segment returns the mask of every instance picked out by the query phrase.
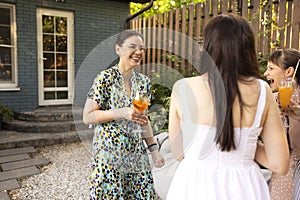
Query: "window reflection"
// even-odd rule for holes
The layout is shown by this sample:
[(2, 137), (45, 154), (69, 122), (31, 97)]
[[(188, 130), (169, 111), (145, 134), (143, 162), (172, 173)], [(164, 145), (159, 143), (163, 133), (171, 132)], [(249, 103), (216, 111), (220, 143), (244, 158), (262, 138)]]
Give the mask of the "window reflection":
[(0, 81), (12, 81), (12, 71), (11, 54), (11, 50), (10, 48), (0, 47)]
[(67, 69), (68, 62), (67, 55), (68, 54), (57, 54), (56, 59), (56, 67), (59, 69)]
[(54, 100), (55, 98), (55, 92), (44, 92), (44, 100)]
[(65, 71), (58, 71), (57, 74), (57, 87), (67, 87), (67, 72)]
[(43, 33), (54, 33), (54, 18), (53, 16), (49, 16), (43, 15), (42, 20), (43, 18)]
[(67, 52), (67, 37), (65, 36), (56, 36), (56, 47), (57, 51), (63, 52)]
[(65, 17), (56, 17), (56, 33), (58, 34), (62, 34), (66, 35), (67, 33), (67, 18)]
[(44, 61), (43, 59), (44, 69), (53, 69), (55, 68), (54, 61), (54, 53), (44, 53), (43, 55)]
[(43, 34), (43, 51), (54, 51), (54, 37), (53, 35), (49, 35)]
[(44, 87), (55, 87), (55, 75), (54, 71), (44, 71)]

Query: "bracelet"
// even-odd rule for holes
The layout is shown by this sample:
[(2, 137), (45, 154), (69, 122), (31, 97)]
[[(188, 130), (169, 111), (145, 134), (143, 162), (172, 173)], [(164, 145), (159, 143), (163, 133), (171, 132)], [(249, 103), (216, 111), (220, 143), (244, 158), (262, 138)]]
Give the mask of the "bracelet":
[(156, 143), (152, 143), (154, 144), (149, 145), (148, 148), (150, 152), (152, 152), (157, 149), (158, 149), (158, 145)]

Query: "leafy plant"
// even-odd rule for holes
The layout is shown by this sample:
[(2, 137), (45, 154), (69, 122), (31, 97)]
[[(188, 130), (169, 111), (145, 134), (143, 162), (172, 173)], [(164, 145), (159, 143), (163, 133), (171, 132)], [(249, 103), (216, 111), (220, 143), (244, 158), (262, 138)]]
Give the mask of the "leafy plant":
[(258, 59), (259, 68), (260, 72), (260, 76), (263, 80), (267, 81), (264, 75), (264, 71), (265, 72), (267, 68), (268, 58), (270, 56), (266, 55), (268, 56), (263, 56), (262, 53), (258, 53), (257, 57)]
[(0, 104), (0, 118), (4, 121), (12, 121), (14, 118), (14, 112), (9, 108)]
[[(148, 10), (140, 15), (142, 17), (147, 17), (155, 15), (155, 14), (167, 12), (174, 9), (179, 8), (183, 6), (187, 6), (196, 4), (200, 2), (204, 2), (206, 0), (156, 0), (153, 2), (153, 6)], [(145, 4), (137, 3), (130, 3), (130, 12), (131, 14), (136, 13), (142, 9), (142, 8), (146, 7), (149, 3)]]

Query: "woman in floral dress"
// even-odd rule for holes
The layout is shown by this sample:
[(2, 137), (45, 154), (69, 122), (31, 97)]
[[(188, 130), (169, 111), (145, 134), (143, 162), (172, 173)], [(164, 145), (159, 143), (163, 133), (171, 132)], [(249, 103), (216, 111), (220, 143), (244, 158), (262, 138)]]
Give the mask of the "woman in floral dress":
[(135, 72), (134, 68), (140, 65), (145, 52), (145, 48), (143, 38), (141, 34), (133, 30), (126, 30), (118, 35), (115, 47), (119, 60), (118, 64), (107, 70), (100, 72), (95, 79), (93, 84), (88, 93), (86, 102), (83, 113), (83, 119), (85, 124), (94, 124), (93, 150), (91, 183), (90, 192), (90, 199), (146, 199), (148, 200), (156, 198), (151, 170), (147, 154), (143, 142), (144, 139), (151, 153), (154, 166), (159, 167), (164, 166), (164, 161), (158, 152), (157, 146), (153, 137), (152, 130), (147, 115), (133, 108), (132, 99), (134, 99), (136, 94), (147, 95), (151, 100), (151, 90), (150, 81), (148, 77), (142, 74)]

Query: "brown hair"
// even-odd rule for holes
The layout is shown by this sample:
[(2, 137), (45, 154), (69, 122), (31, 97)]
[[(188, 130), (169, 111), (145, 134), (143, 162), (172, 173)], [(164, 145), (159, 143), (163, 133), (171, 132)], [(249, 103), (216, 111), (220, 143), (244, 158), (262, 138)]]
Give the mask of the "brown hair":
[(144, 40), (143, 35), (135, 30), (131, 30), (130, 29), (126, 30), (120, 33), (117, 37), (116, 44), (120, 46), (122, 46), (124, 44), (125, 40), (132, 36), (138, 36), (143, 40)]
[[(283, 49), (275, 50), (269, 57), (269, 61), (280, 67), (285, 70), (286, 69), (290, 68), (288, 67), (292, 67), (295, 69), (299, 59), (300, 59), (300, 52), (295, 49), (290, 48), (288, 49)], [(300, 70), (298, 69), (296, 73), (297, 84), (300, 85)]]
[(256, 55), (254, 34), (247, 20), (237, 15), (230, 14), (228, 15), (220, 15), (213, 18), (209, 21), (204, 31), (204, 48), (211, 57), (219, 72), (223, 81), (226, 96), (225, 115), (220, 114), (220, 109), (217, 107), (222, 107), (222, 105), (216, 103), (219, 101), (223, 101), (216, 82), (213, 73), (209, 73), (210, 88), (213, 92), (214, 103), (216, 107), (217, 127), (217, 134), (215, 140), (217, 144), (219, 144), (222, 151), (229, 151), (236, 148), (234, 140), (233, 111), (232, 110), (234, 101), (237, 95), (239, 101), (241, 113), (241, 118), (244, 104), (241, 97), (241, 94), (238, 87), (238, 80), (242, 81), (246, 81), (245, 79), (249, 77), (254, 77), (259, 78), (259, 69)]

